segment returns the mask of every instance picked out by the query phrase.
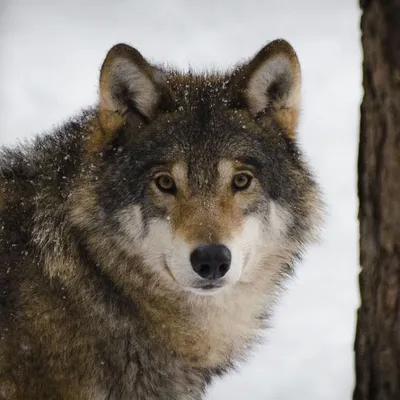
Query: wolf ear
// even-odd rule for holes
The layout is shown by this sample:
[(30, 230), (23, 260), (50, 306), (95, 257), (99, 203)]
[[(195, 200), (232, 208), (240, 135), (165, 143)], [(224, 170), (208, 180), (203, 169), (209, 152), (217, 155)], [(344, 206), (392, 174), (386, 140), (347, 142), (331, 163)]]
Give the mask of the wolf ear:
[(100, 76), (100, 109), (118, 113), (123, 116), (130, 109), (134, 108), (147, 119), (151, 119), (157, 111), (161, 95), (161, 89), (159, 85), (160, 78), (157, 71), (151, 66), (137, 50), (125, 44), (118, 44), (110, 49), (102, 66)]
[(272, 42), (267, 45), (244, 67), (240, 73), (240, 85), (245, 104), (254, 117), (265, 111), (271, 112), (284, 126), (288, 131), (289, 136), (293, 136), (297, 125), (300, 102), (301, 76), (300, 65), (296, 53), (290, 44), (284, 40), (280, 39)]
[(112, 140), (113, 136), (129, 117), (133, 113), (140, 116), (147, 122), (151, 120), (162, 107), (168, 108), (172, 98), (171, 94), (163, 83), (161, 72), (149, 64), (137, 50), (125, 44), (117, 44), (110, 49), (101, 68), (99, 94), (100, 98), (99, 111), (99, 117), (100, 127), (91, 139), (91, 149), (96, 150), (102, 148)]

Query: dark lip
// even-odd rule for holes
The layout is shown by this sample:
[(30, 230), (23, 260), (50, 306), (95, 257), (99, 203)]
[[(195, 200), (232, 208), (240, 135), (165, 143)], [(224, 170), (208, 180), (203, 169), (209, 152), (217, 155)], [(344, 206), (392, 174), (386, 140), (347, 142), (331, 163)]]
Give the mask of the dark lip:
[(205, 284), (194, 286), (195, 289), (210, 290), (220, 288), (224, 285), (221, 283), (207, 283), (209, 284)]

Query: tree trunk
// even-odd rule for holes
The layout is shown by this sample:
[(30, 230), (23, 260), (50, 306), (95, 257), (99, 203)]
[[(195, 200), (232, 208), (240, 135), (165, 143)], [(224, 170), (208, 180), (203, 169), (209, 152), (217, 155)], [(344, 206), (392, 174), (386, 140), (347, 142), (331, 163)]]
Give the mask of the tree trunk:
[(361, 0), (360, 4), (363, 11), (361, 22), (362, 44), (364, 54), (363, 73), (364, 98), (361, 107), (361, 119), (358, 169), (359, 179), (358, 183), (360, 235), (360, 262), (362, 269), (360, 276), (361, 306), (358, 311), (357, 332), (355, 342), (356, 368), (356, 384), (353, 400), (400, 400), (400, 0)]

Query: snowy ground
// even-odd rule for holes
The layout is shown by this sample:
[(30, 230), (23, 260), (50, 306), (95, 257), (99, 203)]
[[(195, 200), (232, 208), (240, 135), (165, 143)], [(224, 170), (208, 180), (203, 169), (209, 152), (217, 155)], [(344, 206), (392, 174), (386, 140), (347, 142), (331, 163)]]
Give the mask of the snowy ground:
[(357, 150), (359, 105), (361, 94), (361, 66), (358, 25), (359, 13), (356, 0), (233, 0), (213, 1), (209, 0), (85, 1), (0, 0), (0, 143), (9, 143), (49, 128), (80, 109), (95, 102), (99, 67), (108, 48), (117, 42), (124, 41), (136, 46), (145, 56), (156, 61), (169, 61), (182, 68), (210, 66), (221, 68), (251, 55), (269, 40), (279, 37), (288, 39), (297, 50), (303, 69), (303, 110), (300, 131), (300, 140), (324, 188), (329, 213), (323, 244), (310, 249), (306, 262), (298, 268), (298, 277), (288, 285), (288, 291), (277, 308), (272, 330), (267, 335), (268, 340), (241, 371), (217, 382), (209, 393), (208, 400), (226, 399), (277, 400), (339, 400), (350, 399), (354, 379), (352, 350), (355, 325), (355, 311), (358, 304), (357, 278), (358, 268), (357, 244), (356, 154)]

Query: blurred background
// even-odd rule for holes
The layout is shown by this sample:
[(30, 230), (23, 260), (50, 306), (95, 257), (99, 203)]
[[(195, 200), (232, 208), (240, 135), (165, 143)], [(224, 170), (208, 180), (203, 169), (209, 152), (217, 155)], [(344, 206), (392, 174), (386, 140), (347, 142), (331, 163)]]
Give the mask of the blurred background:
[(269, 41), (281, 37), (289, 41), (298, 53), (303, 73), (302, 112), (298, 138), (323, 188), (328, 210), (322, 243), (311, 248), (304, 263), (298, 266), (296, 278), (287, 284), (287, 291), (276, 308), (265, 342), (239, 371), (216, 381), (208, 393), (207, 400), (227, 399), (278, 400), (333, 400), (350, 399), (354, 382), (353, 347), (357, 308), (359, 303), (358, 284), (358, 243), (356, 178), (359, 114), (361, 98), (361, 56), (358, 2), (345, 0), (219, 0), (169, 0), (161, 1), (113, 0), (59, 1), (0, 0), (0, 145), (11, 145), (22, 139), (47, 131), (83, 108), (96, 102), (99, 69), (108, 49), (119, 41), (134, 45), (150, 61), (170, 63), (184, 70), (215, 67), (221, 69), (250, 57)]

